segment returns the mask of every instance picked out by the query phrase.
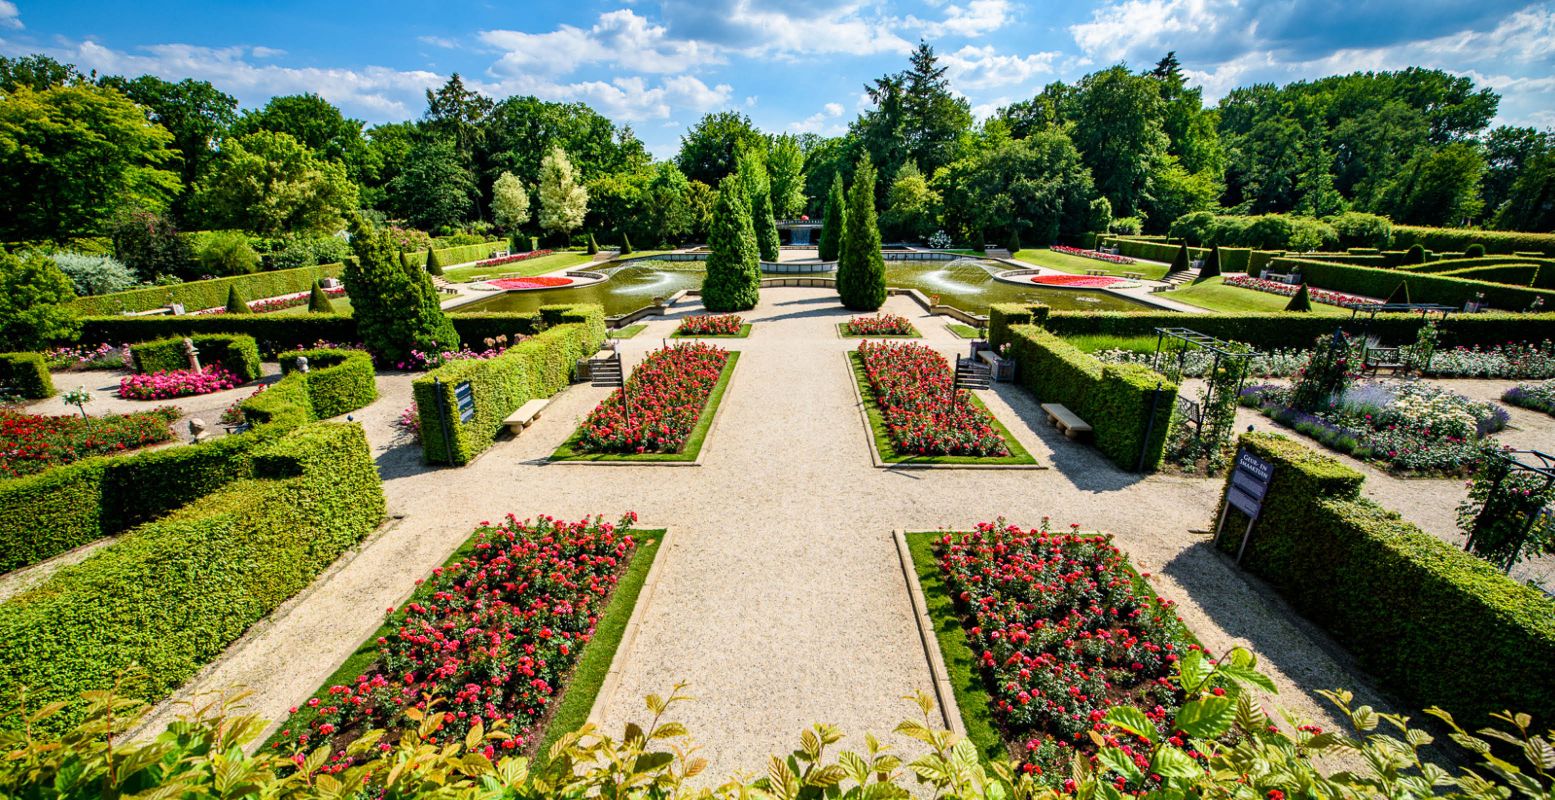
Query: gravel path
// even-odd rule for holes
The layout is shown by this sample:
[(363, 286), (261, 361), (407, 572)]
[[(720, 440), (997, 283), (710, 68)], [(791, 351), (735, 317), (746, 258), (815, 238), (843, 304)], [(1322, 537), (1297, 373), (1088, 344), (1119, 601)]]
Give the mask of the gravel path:
[[(1091, 448), (1056, 436), (1027, 392), (1002, 384), (984, 395), (991, 409), (1049, 471), (891, 471), (872, 467), (843, 354), (857, 343), (839, 338), (834, 325), (849, 316), (826, 289), (768, 289), (750, 319), (758, 324), (750, 339), (722, 341), (743, 354), (699, 469), (551, 464), (543, 460), (608, 391), (579, 384), (562, 393), (522, 437), (501, 441), (473, 464), (458, 470), (426, 467), (391, 423), (409, 403), (409, 375), (380, 377), (381, 400), (353, 415), (368, 431), (395, 520), (239, 642), (173, 700), (177, 704), (222, 687), (247, 686), (251, 710), (276, 721), (311, 692), (380, 623), (382, 610), (397, 604), (483, 520), (546, 513), (565, 517), (637, 511), (644, 527), (671, 527), (661, 580), (631, 650), (618, 654), (622, 683), (602, 711), (607, 732), (643, 716), (640, 697), (685, 679), (697, 700), (678, 709), (713, 764), (706, 781), (763, 768), (767, 754), (792, 750), (800, 730), (817, 720), (836, 724), (850, 735), (843, 745), (860, 749), (865, 731), (885, 735), (913, 710), (901, 697), (931, 684), (891, 537), (892, 530), (959, 529), (1001, 515), (1029, 527), (1051, 514), (1054, 522), (1110, 531), (1210, 648), (1252, 647), (1281, 689), (1280, 702), (1333, 726), (1310, 692), (1339, 685), (1357, 689), (1359, 700), (1387, 707), (1323, 637), (1209, 547), (1206, 534), (1221, 481), (1121, 473)], [(914, 319), (928, 344), (950, 355), (967, 346), (908, 299), (892, 298), (885, 309)], [(633, 364), (675, 328), (675, 317), (650, 319), (647, 332), (622, 343), (625, 360)]]

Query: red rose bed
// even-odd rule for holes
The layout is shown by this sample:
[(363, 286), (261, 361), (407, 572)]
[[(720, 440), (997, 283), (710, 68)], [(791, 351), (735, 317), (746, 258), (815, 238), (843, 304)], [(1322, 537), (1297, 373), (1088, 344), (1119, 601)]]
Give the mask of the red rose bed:
[(571, 285), (577, 281), (570, 277), (519, 277), (487, 281), (492, 285), (503, 290), (524, 290), (553, 288)]
[(1041, 285), (1075, 288), (1103, 288), (1127, 281), (1121, 278), (1106, 276), (1065, 275), (1038, 275), (1031, 278), (1033, 283)]

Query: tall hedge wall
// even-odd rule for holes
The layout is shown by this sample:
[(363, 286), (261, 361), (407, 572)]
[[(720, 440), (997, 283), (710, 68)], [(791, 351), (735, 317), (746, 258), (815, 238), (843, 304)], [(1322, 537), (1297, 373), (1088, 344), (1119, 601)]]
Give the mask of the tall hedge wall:
[[(253, 337), (240, 334), (202, 334), (189, 337), (196, 349), (201, 366), (220, 365), (244, 383), (261, 378), (262, 370), (257, 343)], [(142, 373), (164, 372), (188, 369), (189, 360), (183, 337), (173, 337), (139, 344), (130, 347), (135, 371)]]
[(1555, 234), (1441, 228), (1395, 225), (1393, 246), (1405, 250), (1417, 243), (1426, 249), (1440, 252), (1449, 251), (1464, 252), (1470, 244), (1482, 244), (1488, 254), (1505, 254), (1538, 252), (1548, 256), (1555, 256)]
[[(334, 349), (314, 349), (287, 353), (280, 361), (283, 372), (305, 384), (313, 415), (318, 419), (329, 419), (364, 407), (375, 401), (378, 396), (372, 359), (366, 352)], [(307, 357), (310, 371), (305, 374), (296, 372), (297, 357)]]
[[(1102, 334), (1120, 336), (1153, 336), (1157, 327), (1188, 327), (1211, 336), (1248, 343), (1260, 348), (1309, 348), (1318, 336), (1332, 333), (1337, 326), (1353, 333), (1366, 331), (1394, 344), (1413, 341), (1422, 323), (1418, 314), (1379, 314), (1375, 318), (1355, 320), (1278, 312), (1186, 315), (1169, 312), (1141, 313), (1117, 312), (1052, 311), (1044, 326), (1062, 336)], [(1538, 342), (1551, 337), (1555, 314), (1480, 313), (1451, 315), (1440, 324), (1440, 346), (1488, 346), (1514, 342)]]
[[(493, 359), (453, 361), (415, 380), (413, 390), (420, 416), (424, 457), (427, 461), (463, 466), (491, 445), (503, 427), (503, 419), (532, 399), (549, 397), (569, 385), (577, 359), (592, 355), (605, 340), (604, 310), (597, 305), (543, 307), (540, 311), (543, 322), (553, 326)], [(457, 386), (466, 380), (471, 384), (475, 415), (467, 422), (461, 422), (455, 393)], [(447, 417), (440, 416), (437, 398), (440, 389), (446, 405)], [(445, 425), (453, 441), (444, 436)]]
[(1010, 327), (1016, 325), (1042, 325), (1046, 320), (1051, 308), (1044, 304), (1001, 303), (991, 305), (989, 315), (988, 342), (996, 348), (1010, 341)]
[[(436, 249), (441, 266), (446, 268), (489, 258), (492, 253), (508, 249), (506, 240), (497, 239), (488, 242)], [(426, 250), (415, 252), (406, 252), (406, 260), (413, 265), (424, 267), (426, 259)]]
[(40, 353), (0, 353), (0, 389), (8, 390), (28, 399), (41, 399), (53, 396), (56, 392), (46, 361)]
[[(116, 673), (139, 666), (120, 688), (122, 694), (154, 702), (166, 697), (217, 656), (246, 629), (304, 587), (343, 552), (371, 532), (384, 518), (384, 501), (377, 469), (359, 425), (323, 423), (297, 429), (254, 453), (254, 478), (237, 481), (165, 518), (142, 525), (76, 565), (64, 567), (40, 585), (0, 605), (0, 635), (7, 644), (7, 656), (0, 660), (0, 694), (13, 704), (24, 686), (31, 708), (50, 702), (68, 703), (66, 711), (42, 724), (44, 734), (59, 732), (82, 718), (81, 692), (112, 688)], [(5, 714), (0, 726), (14, 731), (24, 723), (21, 714)]]
[(82, 315), (116, 315), (127, 312), (139, 312), (167, 306), (171, 303), (182, 303), (188, 312), (225, 306), (231, 285), (236, 285), (243, 297), (253, 300), (306, 291), (320, 278), (338, 276), (343, 268), (339, 263), (319, 266), (265, 272), (132, 290), (110, 294), (78, 298), (71, 304)]
[(337, 365), (284, 379), (240, 404), (255, 427), (249, 431), (195, 445), (164, 448), (126, 455), (89, 458), (26, 477), (0, 480), (0, 529), (0, 573), (35, 563), (166, 514), (233, 481), (252, 476), (252, 451), (317, 418), (314, 407), (339, 414), (353, 407), (349, 404), (376, 396), (369, 358), (355, 352), (343, 354)]
[(1010, 353), (1017, 360), (1017, 379), (1042, 402), (1057, 402), (1069, 408), (1092, 426), (1096, 447), (1122, 469), (1133, 471), (1138, 467), (1143, 449), (1145, 471), (1158, 469), (1163, 457), (1171, 415), (1175, 406), (1178, 386), (1150, 368), (1131, 364), (1105, 364), (1044, 329), (1027, 324), (1009, 327)]
[[(1149, 241), (1134, 237), (1107, 236), (1100, 239), (1098, 245), (1102, 247), (1118, 248), (1121, 255), (1133, 258), (1157, 261), (1170, 264), (1176, 256), (1180, 246), (1179, 244), (1159, 241)], [(1192, 259), (1200, 259), (1208, 252), (1208, 248), (1190, 247), (1189, 252)]]
[(1406, 283), (1411, 302), (1434, 303), (1461, 307), (1481, 293), (1493, 308), (1510, 311), (1524, 311), (1538, 298), (1543, 298), (1545, 308), (1555, 308), (1555, 291), (1516, 287), (1482, 281), (1415, 273), (1402, 274), (1400, 270), (1379, 269), (1294, 258), (1279, 258), (1272, 263), (1277, 272), (1300, 271), (1304, 281), (1316, 287), (1377, 298), (1387, 298), (1401, 282)]
[[(1492, 712), (1513, 709), (1529, 713), (1536, 721), (1555, 719), (1555, 683), (1550, 676), (1555, 660), (1555, 601), (1507, 577), (1486, 562), (1445, 543), (1359, 495), (1362, 477), (1329, 457), (1276, 434), (1243, 435), (1242, 445), (1274, 465), (1274, 476), (1263, 509), (1249, 539), (1241, 566), (1267, 580), (1297, 609), (1348, 648), (1363, 666), (1419, 708), (1438, 704), (1463, 720), (1482, 720)], [(1221, 543), (1233, 551), (1247, 520), (1233, 508)]]
[[(236, 315), (128, 317), (91, 317), (84, 320), (80, 341), (90, 343), (106, 342), (115, 344), (205, 333), (245, 334), (256, 338), (262, 353), (273, 354), (280, 351), (313, 348), (319, 341), (346, 345), (360, 341), (353, 318), (348, 315), (308, 314), (304, 315)], [(500, 335), (531, 335), (542, 317), (537, 313), (494, 313), (450, 314), (450, 318), (462, 341), (477, 346), (483, 339)]]
[(1511, 286), (1540, 288), (1535, 284), (1539, 283), (1542, 268), (1535, 264), (1504, 264), (1496, 265), (1471, 267), (1434, 274), (1444, 277), (1484, 281)]

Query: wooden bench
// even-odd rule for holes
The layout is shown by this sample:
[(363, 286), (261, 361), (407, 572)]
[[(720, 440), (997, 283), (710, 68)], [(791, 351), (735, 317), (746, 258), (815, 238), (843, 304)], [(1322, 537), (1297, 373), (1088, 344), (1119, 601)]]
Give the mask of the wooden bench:
[(1078, 439), (1092, 432), (1092, 427), (1064, 406), (1056, 403), (1045, 403), (1040, 406), (1054, 426), (1071, 439)]
[(527, 427), (540, 417), (542, 410), (550, 403), (549, 399), (534, 399), (527, 402), (516, 411), (505, 418), (503, 422), (514, 435), (518, 435)]

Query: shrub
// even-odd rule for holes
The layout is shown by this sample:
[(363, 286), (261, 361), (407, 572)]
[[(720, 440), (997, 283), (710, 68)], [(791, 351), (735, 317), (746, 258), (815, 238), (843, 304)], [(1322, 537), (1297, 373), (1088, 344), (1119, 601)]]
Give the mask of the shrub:
[(840, 169), (834, 176), (828, 193), (818, 247), (818, 256), (820, 260), (829, 262), (837, 260), (840, 253), (846, 213), (846, 198)]
[(1339, 246), (1347, 248), (1362, 248), (1385, 249), (1392, 245), (1393, 237), (1393, 223), (1385, 217), (1359, 212), (1346, 212), (1324, 220), (1336, 231)]
[[(376, 467), (360, 426), (319, 424), (297, 430), (254, 453), (254, 480), (241, 480), (163, 519), (140, 527), (76, 565), (0, 605), (0, 636), (16, 648), (0, 666), (0, 692), (16, 698), (25, 685), (29, 703), (64, 702), (69, 710), (42, 727), (55, 734), (82, 716), (81, 692), (115, 686), (116, 674), (136, 664), (142, 669), (128, 680), (137, 695), (155, 700), (165, 697), (218, 655), (249, 626), (301, 589), (347, 548), (371, 532), (384, 517), (384, 502)], [(15, 731), (21, 715), (11, 714), (0, 725)]]
[[(1194, 315), (1191, 323), (1194, 330), (1223, 339), (1247, 343), (1259, 348), (1308, 348), (1317, 336), (1330, 335), (1343, 323), (1333, 318), (1272, 312), (1202, 315)], [(1478, 314), (1453, 314), (1439, 324), (1442, 347), (1500, 346), (1510, 342), (1539, 342), (1549, 337), (1550, 326), (1555, 323), (1555, 314), (1482, 313)], [(1155, 336), (1156, 327), (1180, 327), (1184, 321), (1183, 315), (1170, 312), (1113, 312), (1051, 311), (1044, 326), (1060, 336), (1103, 335), (1122, 337)], [(1412, 343), (1421, 325), (1420, 314), (1378, 314), (1367, 321), (1368, 334), (1385, 342)]]
[(1198, 280), (1204, 280), (1221, 275), (1220, 250), (1218, 246), (1214, 246), (1206, 255), (1203, 261)]
[(41, 349), (55, 341), (65, 340), (74, 336), (80, 328), (75, 311), (69, 304), (74, 295), (70, 280), (48, 257), (33, 252), (22, 258), (0, 249), (0, 349), (21, 351)]
[(308, 306), (309, 313), (320, 314), (335, 314), (336, 310), (331, 300), (322, 287), (321, 283), (316, 281), (310, 291)]
[[(212, 334), (191, 336), (203, 366), (220, 365), (242, 384), (260, 378), (262, 371), (257, 345), (252, 336)], [(187, 369), (189, 364), (182, 336), (132, 346), (131, 351), (135, 371), (142, 373), (169, 372)]]
[(622, 242), (620, 248), (620, 255), (628, 255), (634, 252), (629, 236), (624, 231), (622, 234)]
[[(1465, 268), (1435, 273), (1441, 276), (1503, 284), (1511, 286), (1530, 287), (1535, 285), (1544, 269), (1537, 264), (1504, 264)], [(1445, 262), (1450, 264), (1459, 262)]]
[(860, 159), (849, 193), (847, 211), (836, 276), (836, 284), (843, 306), (853, 311), (872, 311), (882, 307), (886, 297), (884, 264), (881, 252), (881, 236), (877, 222), (874, 202), (875, 170), (866, 152)]
[(1408, 248), (1402, 261), (1402, 264), (1407, 265), (1422, 264), (1426, 262), (1425, 251), (1423, 247), (1417, 243)]
[(1485, 256), (1486, 252), (1485, 246), (1480, 243), (1476, 242), (1471, 244), (1465, 249), (1463, 254), (1465, 258), (1480, 258)]
[[(1242, 445), (1274, 465), (1273, 477), (1241, 562), (1243, 567), (1270, 582), (1294, 607), (1345, 645), (1363, 666), (1417, 707), (1439, 705), (1455, 715), (1476, 719), (1512, 707), (1524, 708), (1538, 719), (1555, 719), (1555, 686), (1547, 678), (1550, 663), (1555, 663), (1555, 607), (1538, 590), (1518, 584), (1481, 560), (1447, 544), (1359, 496), (1363, 476), (1325, 456), (1275, 434), (1244, 434)], [(1231, 508), (1224, 528), (1233, 533), (1245, 530), (1248, 518)], [(1221, 546), (1234, 553), (1241, 538), (1234, 533), (1222, 536)]]
[(255, 273), (260, 267), (260, 258), (250, 245), (246, 235), (237, 231), (218, 231), (209, 235), (199, 253), (199, 260), (202, 268), (206, 273), (219, 276), (228, 276)]
[(71, 280), (77, 296), (98, 295), (122, 291), (130, 288), (137, 283), (135, 272), (109, 255), (88, 255), (70, 252), (54, 253), (50, 257), (64, 274)]
[(346, 343), (359, 342), (354, 318), (348, 315), (210, 315), (89, 317), (83, 320), (82, 341), (142, 342), (173, 336), (179, 337), (206, 334), (249, 335), (256, 340), (262, 354), (268, 355), (283, 350), (312, 347), (319, 341)]
[(709, 253), (701, 290), (702, 303), (708, 311), (717, 312), (741, 311), (753, 308), (759, 300), (760, 267), (754, 226), (739, 175), (730, 175), (720, 185), (718, 202), (709, 236)]
[(264, 298), (306, 291), (318, 278), (339, 276), (341, 264), (329, 264), (322, 266), (267, 272), (160, 286), (76, 299), (70, 305), (82, 315), (93, 316), (145, 311), (175, 303), (183, 304), (190, 311), (221, 307), (229, 295), (229, 286), (238, 285), (245, 297)]
[(1424, 227), (1399, 225), (1394, 228), (1394, 245), (1403, 248), (1417, 243), (1423, 247), (1440, 252), (1453, 251), (1464, 251), (1473, 244), (1481, 244), (1489, 254), (1515, 254), (1519, 252), (1546, 255), (1555, 255), (1555, 234)]
[(1168, 270), (1168, 274), (1172, 274), (1189, 271), (1190, 267), (1190, 260), (1188, 248), (1185, 244), (1177, 248)]
[(592, 232), (588, 233), (586, 238), (587, 242), (586, 249), (587, 254), (592, 255), (598, 254), (599, 250), (596, 240)]
[(41, 399), (53, 396), (56, 392), (45, 358), (40, 353), (0, 353), (0, 394), (13, 393), (26, 399)]
[(1305, 281), (1317, 287), (1376, 298), (1390, 297), (1404, 285), (1411, 302), (1443, 304), (1460, 307), (1482, 294), (1484, 302), (1506, 311), (1525, 311), (1539, 298), (1548, 308), (1555, 299), (1555, 291), (1512, 286), (1465, 278), (1428, 274), (1413, 270), (1390, 270), (1295, 258), (1275, 259), (1273, 268), (1279, 272), (1300, 271)]
[(436, 252), (440, 268), (445, 269), (454, 266), (488, 258), (503, 248), (504, 240), (496, 239), (487, 241), (453, 246), (439, 246), (443, 239), (431, 244), (423, 243), (407, 249), (407, 262), (412, 266), (427, 267), (427, 251)]
[[(282, 372), (302, 380), (305, 385), (313, 415), (319, 419), (329, 419), (369, 405), (378, 398), (372, 360), (365, 352), (334, 349), (314, 349), (287, 353), (280, 361)], [(295, 371), (298, 357), (307, 357), (310, 371), (304, 375)]]
[(225, 308), (225, 313), (232, 314), (248, 314), (253, 312), (236, 284), (229, 285), (229, 290)]
[(1129, 236), (1137, 236), (1141, 234), (1144, 226), (1142, 219), (1136, 216), (1131, 217), (1113, 217), (1108, 227), (1109, 232), (1116, 235)]
[(419, 268), (403, 269), (396, 261), (389, 236), (381, 230), (368, 229), (359, 218), (353, 225), (353, 246), (356, 256), (343, 272), (343, 278), (351, 298), (359, 336), (369, 351), (383, 363), (393, 364), (408, 360), (412, 351), (435, 352), (459, 347), (458, 335), (440, 306), (440, 298), (427, 273)]

